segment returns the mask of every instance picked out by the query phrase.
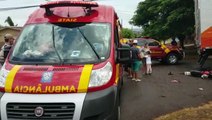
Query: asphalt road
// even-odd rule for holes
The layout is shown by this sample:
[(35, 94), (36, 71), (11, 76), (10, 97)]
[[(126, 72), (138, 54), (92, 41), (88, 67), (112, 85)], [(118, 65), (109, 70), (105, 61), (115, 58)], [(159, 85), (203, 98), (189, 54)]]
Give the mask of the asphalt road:
[[(185, 76), (182, 72), (187, 71), (197, 68), (197, 59), (195, 55), (191, 55), (188, 51), (186, 58), (177, 65), (164, 65), (157, 62), (153, 64), (153, 75), (144, 75), (140, 74), (142, 81), (138, 82), (133, 81), (125, 77), (124, 81), (124, 85), (122, 90), (121, 101), (121, 120), (151, 120), (159, 116), (179, 110), (184, 108), (191, 107), (195, 107), (203, 104), (208, 102), (212, 100), (212, 80), (199, 78), (190, 76)], [(172, 80), (178, 81), (177, 83), (173, 83)], [(173, 75), (167, 75), (170, 71)]]

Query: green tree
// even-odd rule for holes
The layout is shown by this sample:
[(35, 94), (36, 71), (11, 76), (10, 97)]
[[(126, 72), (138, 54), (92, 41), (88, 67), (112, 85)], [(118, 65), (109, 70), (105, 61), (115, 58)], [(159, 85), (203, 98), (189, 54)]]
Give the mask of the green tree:
[(124, 38), (134, 38), (135, 36), (134, 32), (130, 29), (126, 28), (123, 28), (122, 30), (122, 34)]
[(14, 24), (10, 16), (9, 15), (5, 21), (6, 22), (10, 25), (8, 26), (14, 26)]
[(146, 0), (144, 1), (139, 3), (137, 7), (135, 14), (131, 20), (130, 23), (131, 24), (142, 27), (143, 31), (142, 35), (146, 36), (150, 36), (157, 39), (166, 39), (168, 38), (181, 36), (182, 39), (183, 37), (182, 36), (190, 35), (193, 34), (194, 30), (194, 23), (195, 25), (194, 18), (194, 1), (192, 0)]

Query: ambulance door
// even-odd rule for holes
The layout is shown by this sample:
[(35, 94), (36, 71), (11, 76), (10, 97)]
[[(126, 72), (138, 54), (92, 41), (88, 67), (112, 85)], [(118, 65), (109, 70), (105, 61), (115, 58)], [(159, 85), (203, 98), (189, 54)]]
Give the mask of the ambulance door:
[[(120, 41), (122, 37), (121, 36), (121, 27), (118, 21), (117, 21), (114, 32), (114, 44), (116, 53), (115, 54), (115, 58), (117, 61), (117, 48), (121, 46), (121, 45)], [(123, 83), (123, 65), (117, 62), (116, 63), (116, 83), (120, 86), (121, 86), (120, 83)]]

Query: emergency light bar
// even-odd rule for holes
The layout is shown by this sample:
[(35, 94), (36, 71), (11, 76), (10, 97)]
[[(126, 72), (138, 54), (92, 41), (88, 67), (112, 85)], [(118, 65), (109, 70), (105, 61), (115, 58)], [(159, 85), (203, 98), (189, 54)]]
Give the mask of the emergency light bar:
[(45, 8), (47, 16), (48, 15), (52, 15), (52, 10), (51, 12), (50, 8), (60, 7), (64, 7), (68, 6), (73, 7), (71, 6), (78, 7), (85, 7), (87, 9), (91, 9), (91, 7), (98, 7), (98, 4), (96, 2), (84, 1), (51, 1), (45, 4), (42, 4), (41, 3), (40, 8)]

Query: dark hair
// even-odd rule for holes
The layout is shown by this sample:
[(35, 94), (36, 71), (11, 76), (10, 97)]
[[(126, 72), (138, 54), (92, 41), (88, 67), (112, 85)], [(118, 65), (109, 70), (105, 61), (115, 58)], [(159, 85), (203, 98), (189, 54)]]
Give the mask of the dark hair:
[(14, 39), (12, 35), (10, 34), (5, 34), (4, 37), (5, 42), (9, 42), (10, 39)]
[(9, 42), (9, 39), (6, 37), (4, 37), (5, 42)]
[(150, 53), (151, 55), (150, 51), (145, 52), (149, 55)]

